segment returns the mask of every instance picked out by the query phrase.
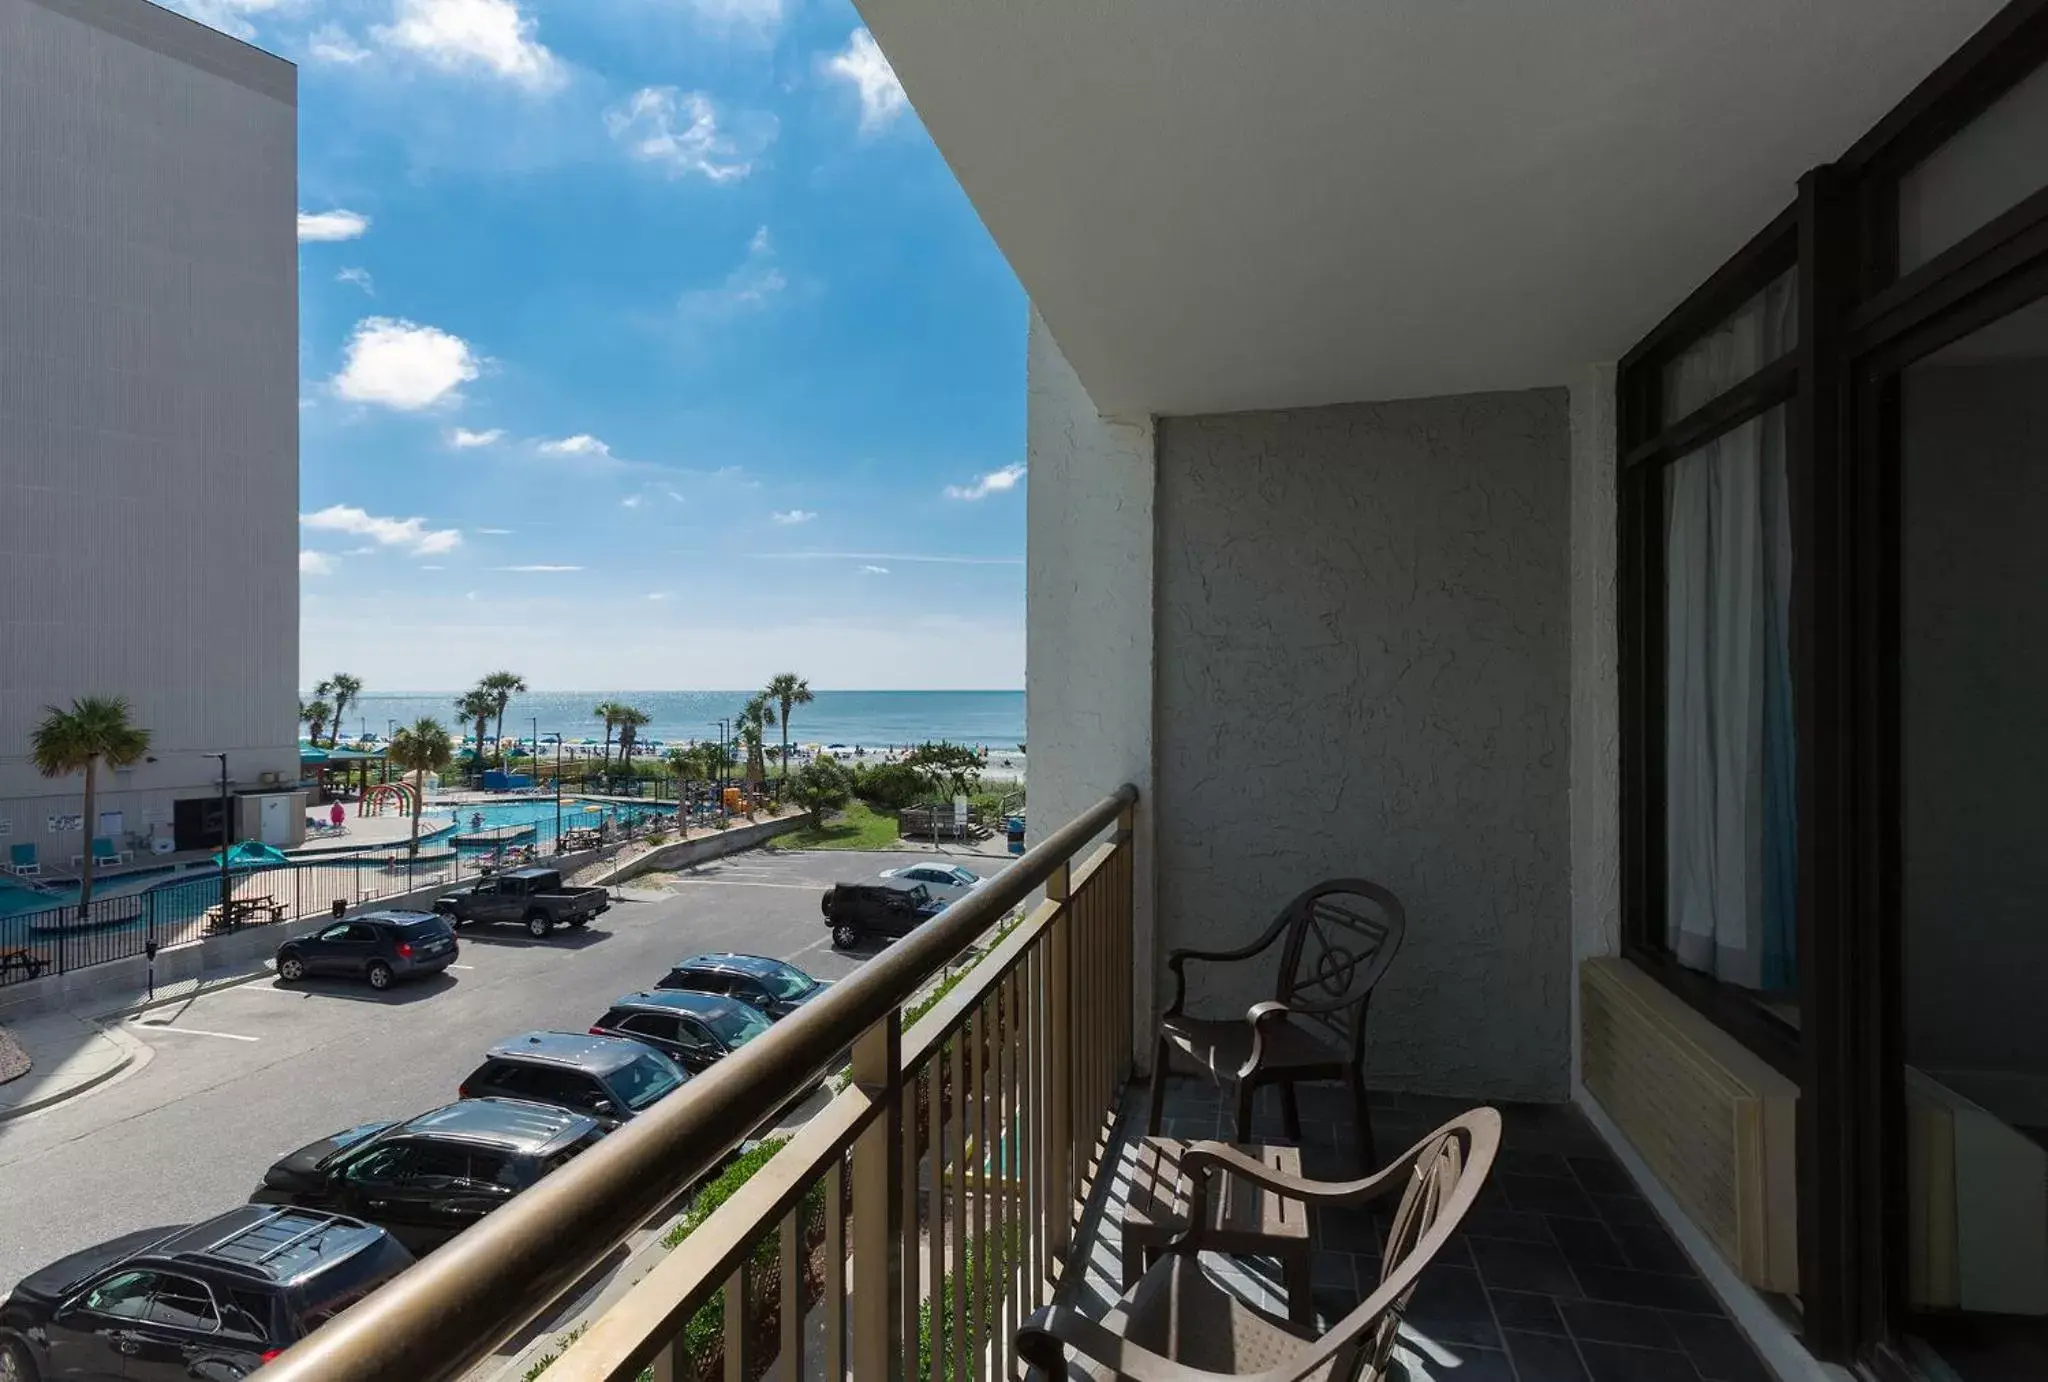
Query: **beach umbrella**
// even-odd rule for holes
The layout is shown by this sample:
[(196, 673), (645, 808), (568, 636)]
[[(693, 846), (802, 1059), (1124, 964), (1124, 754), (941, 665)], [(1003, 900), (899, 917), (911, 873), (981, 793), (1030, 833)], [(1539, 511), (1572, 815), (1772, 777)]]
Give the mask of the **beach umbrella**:
[[(228, 852), (227, 867), (232, 868), (254, 868), (287, 865), (291, 862), (288, 856), (271, 846), (254, 841), (243, 841), (233, 846)], [(218, 868), (222, 863), (221, 854), (217, 853), (209, 861)]]

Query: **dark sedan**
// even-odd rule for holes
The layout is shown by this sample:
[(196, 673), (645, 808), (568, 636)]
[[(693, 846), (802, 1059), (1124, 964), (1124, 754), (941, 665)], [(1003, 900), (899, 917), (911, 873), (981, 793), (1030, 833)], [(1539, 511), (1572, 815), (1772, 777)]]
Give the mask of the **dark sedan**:
[(595, 1036), (632, 1038), (666, 1054), (693, 1074), (700, 1073), (729, 1053), (771, 1029), (769, 1020), (751, 1005), (733, 999), (684, 990), (664, 989), (627, 995), (615, 1001), (589, 1030)]
[(719, 951), (690, 957), (677, 963), (656, 985), (662, 989), (686, 990), (736, 999), (779, 1021), (823, 994), (830, 986), (790, 964), (764, 956)]
[(377, 911), (334, 922), (310, 935), (285, 942), (276, 953), (278, 978), (289, 983), (320, 975), (365, 979), (373, 989), (384, 990), (399, 978), (418, 977), (441, 972), (459, 956), (459, 946), (449, 922), (431, 912)]

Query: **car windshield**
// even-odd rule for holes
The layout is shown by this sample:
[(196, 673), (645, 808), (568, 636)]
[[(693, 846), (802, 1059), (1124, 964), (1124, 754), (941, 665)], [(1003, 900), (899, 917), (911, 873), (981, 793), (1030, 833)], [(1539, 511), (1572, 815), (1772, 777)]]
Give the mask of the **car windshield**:
[(343, 1153), (372, 1136), (392, 1126), (390, 1122), (371, 1122), (349, 1128), (335, 1134), (328, 1141), (332, 1144), (332, 1148), (319, 1164), (323, 1167), (331, 1163)]
[(728, 1011), (703, 1019), (715, 1034), (728, 1048), (737, 1048), (770, 1029), (771, 1023), (756, 1010), (743, 1004), (736, 1004)]
[(756, 976), (765, 984), (773, 996), (780, 999), (792, 999), (800, 997), (809, 992), (817, 982), (801, 971), (791, 966), (779, 964), (771, 968), (766, 968), (756, 972)]
[(609, 1083), (631, 1109), (637, 1111), (648, 1107), (683, 1082), (671, 1063), (651, 1056), (643, 1056), (609, 1075)]

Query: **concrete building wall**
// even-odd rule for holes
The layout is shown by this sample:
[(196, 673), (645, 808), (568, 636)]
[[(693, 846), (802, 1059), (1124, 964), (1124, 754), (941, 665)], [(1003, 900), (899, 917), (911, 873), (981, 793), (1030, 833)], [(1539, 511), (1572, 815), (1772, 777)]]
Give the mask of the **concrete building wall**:
[(141, 0), (0, 0), (0, 817), (48, 858), (69, 859), (83, 836), (46, 832), (48, 815), (79, 811), (80, 780), (46, 783), (26, 763), (27, 737), (43, 706), (88, 694), (125, 696), (154, 739), (152, 761), (111, 777), (103, 804), (139, 830), (177, 798), (209, 793), (218, 773), (207, 752), (227, 751), (235, 783), (253, 789), (267, 772), (296, 783), (297, 529), (295, 70), (287, 63)]
[[(1156, 823), (1161, 944), (1217, 948), (1250, 939), (1300, 887), (1322, 877), (1362, 874), (1393, 888), (1410, 912), (1407, 944), (1374, 1002), (1369, 1063), (1376, 1084), (1473, 1096), (1563, 1099), (1568, 1089), (1571, 973), (1568, 736), (1570, 684), (1569, 427), (1566, 391), (1551, 390), (1160, 420), (1157, 429)], [(1195, 966), (1190, 1007), (1229, 1013), (1271, 994), (1272, 972)]]

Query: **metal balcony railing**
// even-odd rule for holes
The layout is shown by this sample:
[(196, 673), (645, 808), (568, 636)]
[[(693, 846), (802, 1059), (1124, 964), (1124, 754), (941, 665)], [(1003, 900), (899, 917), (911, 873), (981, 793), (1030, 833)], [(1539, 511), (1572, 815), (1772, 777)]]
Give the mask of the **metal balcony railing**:
[[(547, 1371), (547, 1382), (673, 1382), (702, 1378), (959, 1379), (1011, 1375), (1016, 1323), (1050, 1297), (1132, 1056), (1132, 811), (1138, 792), (1124, 786), (830, 991), (284, 1354), (263, 1372), (267, 1382), (454, 1379), (492, 1352), (852, 1048), (851, 1083), (568, 1347)], [(902, 1011), (954, 957), (979, 940), (991, 948), (905, 1031)], [(1021, 920), (988, 934), (1042, 884), (1046, 899)], [(1086, 845), (1114, 825), (1114, 834), (1077, 863)]]

